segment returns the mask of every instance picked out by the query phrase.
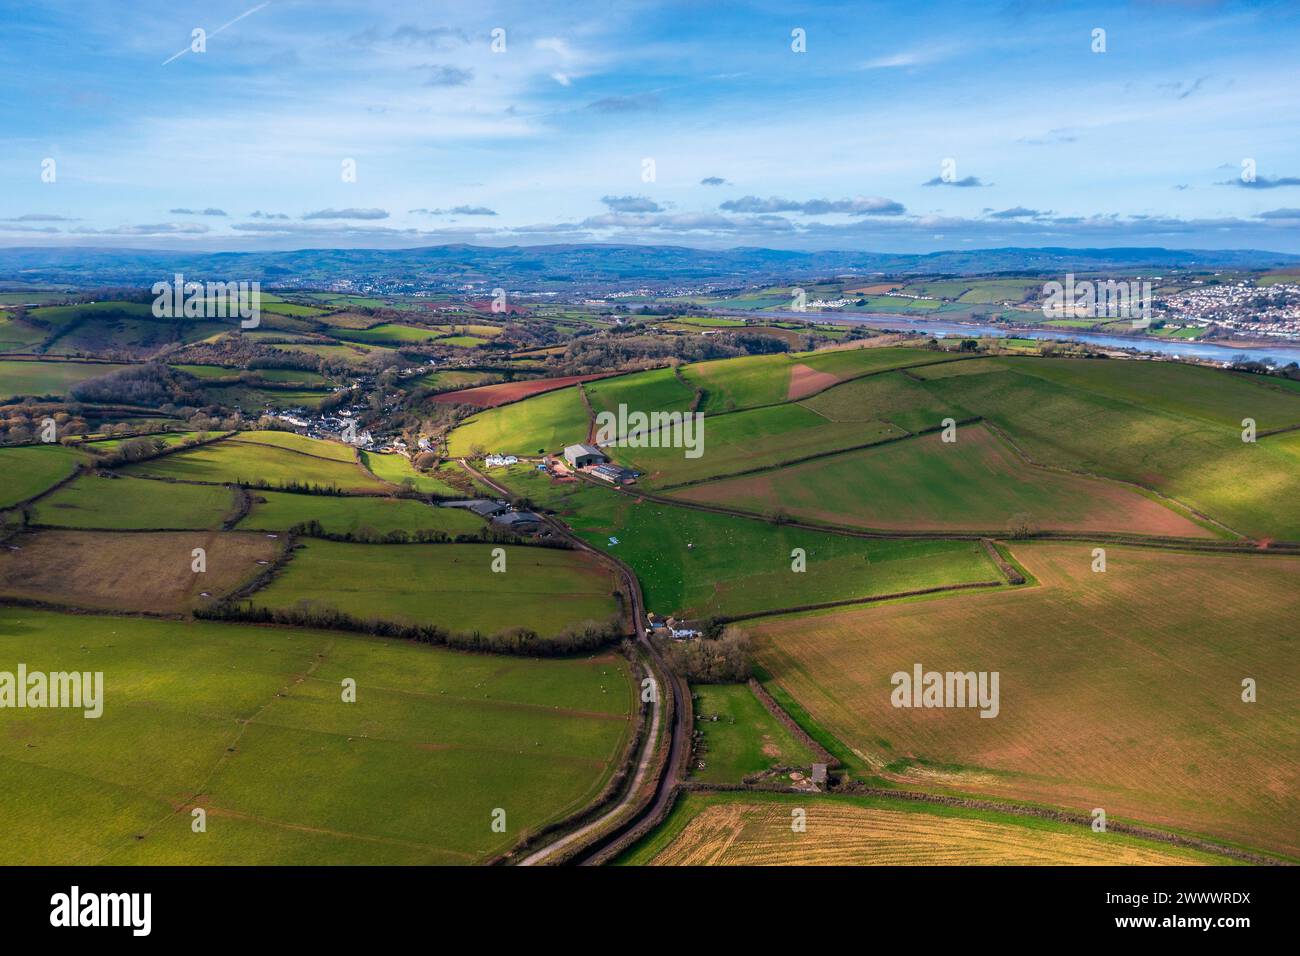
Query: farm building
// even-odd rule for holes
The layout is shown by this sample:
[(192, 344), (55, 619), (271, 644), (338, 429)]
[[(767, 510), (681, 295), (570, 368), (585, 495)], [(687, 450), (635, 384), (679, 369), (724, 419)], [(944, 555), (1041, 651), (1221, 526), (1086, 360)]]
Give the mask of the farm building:
[(590, 470), (590, 474), (613, 484), (629, 484), (634, 480), (633, 475), (629, 470), (613, 464), (606, 463), (594, 466)]
[(579, 468), (607, 463), (608, 459), (600, 449), (592, 445), (580, 443), (574, 445), (566, 446), (564, 450), (564, 456), (569, 465), (574, 468)]
[(484, 518), (499, 514), (507, 510), (507, 506), (498, 502), (486, 499), (469, 499), (443, 502), (441, 506), (468, 510)]
[(531, 534), (536, 532), (540, 529), (542, 519), (535, 513), (524, 511), (518, 511), (498, 515), (492, 518), (493, 524), (503, 529), (522, 534)]

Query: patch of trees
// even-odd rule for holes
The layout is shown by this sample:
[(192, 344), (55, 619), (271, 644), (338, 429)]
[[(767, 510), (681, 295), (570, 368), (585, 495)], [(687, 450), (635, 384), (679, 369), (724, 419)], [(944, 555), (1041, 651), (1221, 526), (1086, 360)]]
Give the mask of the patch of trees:
[(199, 403), (196, 395), (192, 389), (192, 379), (164, 365), (152, 363), (117, 370), (78, 383), (71, 388), (70, 393), (77, 401), (104, 404), (122, 404), (155, 407), (168, 403)]
[(690, 681), (698, 683), (729, 683), (746, 681), (752, 674), (752, 643), (747, 633), (734, 625), (721, 628), (721, 633), (716, 633), (716, 627), (706, 627), (701, 637), (685, 641), (668, 640), (663, 649), (671, 667)]
[(538, 657), (563, 655), (594, 651), (621, 638), (618, 621), (602, 622), (586, 621), (566, 628), (554, 636), (543, 636), (530, 628), (516, 627), (493, 633), (453, 631), (435, 624), (405, 624), (381, 619), (364, 619), (324, 605), (277, 609), (273, 609), (240, 603), (224, 602), (194, 610), (195, 617), (212, 620), (234, 621), (353, 631), (464, 650)]

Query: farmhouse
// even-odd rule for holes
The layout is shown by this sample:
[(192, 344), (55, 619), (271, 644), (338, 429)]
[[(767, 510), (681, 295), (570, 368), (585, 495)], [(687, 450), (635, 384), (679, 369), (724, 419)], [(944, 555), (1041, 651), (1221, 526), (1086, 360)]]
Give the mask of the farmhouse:
[(608, 459), (598, 447), (584, 443), (574, 444), (564, 448), (564, 456), (569, 465), (575, 469), (607, 463)]

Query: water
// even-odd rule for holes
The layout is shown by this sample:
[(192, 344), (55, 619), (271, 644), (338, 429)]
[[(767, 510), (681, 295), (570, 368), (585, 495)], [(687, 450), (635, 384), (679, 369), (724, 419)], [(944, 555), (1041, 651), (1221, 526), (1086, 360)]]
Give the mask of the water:
[(1009, 328), (989, 324), (945, 322), (896, 315), (842, 312), (828, 313), (764, 312), (758, 313), (729, 310), (727, 314), (806, 321), (818, 321), (920, 332), (938, 337), (955, 336), (976, 337), (980, 336), (1029, 338), (1043, 340), (1078, 341), (1116, 349), (1134, 349), (1144, 352), (1227, 363), (1242, 358), (1284, 365), (1300, 361), (1300, 345), (1284, 345), (1243, 348), (1236, 346), (1152, 338), (1120, 336), (1072, 330), (1038, 330)]

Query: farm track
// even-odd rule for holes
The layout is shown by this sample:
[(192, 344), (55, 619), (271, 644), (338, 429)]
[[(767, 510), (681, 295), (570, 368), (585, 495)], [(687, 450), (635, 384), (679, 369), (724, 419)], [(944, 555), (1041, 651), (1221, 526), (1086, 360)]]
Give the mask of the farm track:
[[(679, 771), (689, 747), (690, 697), (683, 679), (671, 671), (640, 625), (645, 616), (639, 581), (631, 568), (621, 561), (587, 544), (556, 518), (543, 516), (549, 526), (577, 548), (587, 552), (614, 568), (623, 581), (629, 595), (630, 622), (634, 635), (644, 650), (660, 691), (654, 698), (651, 722), (631, 786), (616, 804), (598, 818), (525, 857), (518, 865), (538, 865), (589, 837), (595, 838), (571, 858), (573, 862), (587, 863), (600, 854), (608, 853), (647, 820), (656, 821), (665, 816), (677, 797)], [(671, 690), (673, 703), (668, 749), (651, 800), (643, 803), (641, 791), (655, 761), (664, 706), (661, 694), (664, 683)], [(484, 475), (463, 459), (458, 459), (462, 468), (506, 498), (512, 497), (509, 490)]]

